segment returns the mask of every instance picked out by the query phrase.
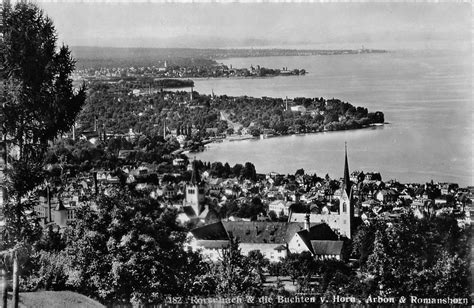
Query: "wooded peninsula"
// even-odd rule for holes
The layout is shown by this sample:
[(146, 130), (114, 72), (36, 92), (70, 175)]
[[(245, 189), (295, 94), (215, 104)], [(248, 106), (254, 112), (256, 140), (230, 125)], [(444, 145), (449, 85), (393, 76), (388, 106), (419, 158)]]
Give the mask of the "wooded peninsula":
[(97, 130), (97, 126), (108, 135), (121, 134), (132, 132), (147, 135), (168, 134), (190, 136), (204, 138), (233, 135), (272, 136), (342, 130), (363, 128), (372, 125), (385, 123), (384, 115), (382, 111), (370, 112), (366, 108), (354, 106), (338, 99), (312, 98), (297, 97), (292, 99), (264, 97), (260, 98), (245, 96), (234, 97), (225, 95), (218, 96), (201, 94), (195, 91), (165, 91), (161, 89), (132, 89), (122, 84), (113, 84), (101, 82), (95, 82), (88, 85), (88, 99), (78, 119), (78, 130), (83, 131)]

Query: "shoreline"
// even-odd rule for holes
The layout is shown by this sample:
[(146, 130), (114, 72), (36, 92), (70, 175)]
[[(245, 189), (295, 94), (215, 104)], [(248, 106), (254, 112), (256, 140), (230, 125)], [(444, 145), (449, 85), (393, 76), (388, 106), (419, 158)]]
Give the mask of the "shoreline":
[(293, 136), (301, 136), (318, 134), (345, 131), (349, 131), (365, 129), (377, 127), (383, 127), (390, 124), (390, 122), (386, 122), (382, 123), (375, 123), (371, 124), (358, 128), (338, 130), (327, 130), (316, 132), (312, 132), (298, 133), (282, 135), (272, 135), (262, 138), (263, 134), (258, 136), (244, 135), (240, 135), (228, 137), (210, 142), (210, 144), (214, 143), (231, 142), (249, 140), (260, 140), (274, 138)]
[(349, 129), (345, 130), (339, 130), (327, 131), (313, 132), (292, 134), (280, 135), (273, 135), (265, 137), (259, 136), (258, 137), (249, 135), (237, 135), (220, 139), (214, 139), (216, 140), (206, 142), (203, 146), (203, 150), (199, 151), (195, 151), (191, 152), (189, 148), (179, 149), (172, 153), (176, 155), (181, 154), (187, 155), (189, 159), (191, 157), (190, 154), (201, 153), (209, 149), (208, 144), (216, 144), (221, 143), (236, 142), (250, 140), (254, 140), (256, 141), (273, 138), (277, 138), (293, 136), (302, 136), (336, 132), (347, 131), (359, 130), (379, 127), (383, 128), (386, 125), (392, 124), (389, 122), (380, 123), (370, 124), (360, 128)]

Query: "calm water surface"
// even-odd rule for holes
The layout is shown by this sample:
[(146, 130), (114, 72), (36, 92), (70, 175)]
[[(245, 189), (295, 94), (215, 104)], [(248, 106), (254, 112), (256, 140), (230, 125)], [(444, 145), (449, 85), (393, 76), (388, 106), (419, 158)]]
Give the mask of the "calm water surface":
[(328, 56), (240, 58), (230, 59), (221, 62), (234, 67), (249, 67), (253, 64), (271, 68), (305, 68), (309, 73), (304, 76), (244, 79), (201, 79), (195, 81), (195, 89), (201, 93), (225, 94), (234, 96), (307, 97), (339, 98), (354, 105), (367, 107), (371, 111), (381, 110), (390, 124), (381, 127), (349, 131), (290, 136), (269, 139), (211, 144), (204, 152), (195, 154), (196, 158), (205, 161), (219, 161), (232, 163), (254, 162), (258, 172), (264, 173), (272, 171), (283, 173), (294, 173), (296, 169), (303, 168), (308, 172), (339, 177), (343, 174), (344, 142), (348, 143), (350, 170), (380, 171), (384, 180), (395, 179), (405, 182), (425, 182), (430, 180), (456, 182), (462, 185), (473, 185), (473, 128), (471, 55), (454, 52), (399, 52), (372, 54)]

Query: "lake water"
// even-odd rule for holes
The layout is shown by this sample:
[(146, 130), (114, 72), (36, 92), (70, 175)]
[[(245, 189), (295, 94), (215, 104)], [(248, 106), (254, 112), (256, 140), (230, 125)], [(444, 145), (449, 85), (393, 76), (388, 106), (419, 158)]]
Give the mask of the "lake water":
[(305, 68), (309, 73), (304, 76), (243, 79), (195, 79), (195, 90), (201, 93), (227, 94), (232, 96), (309, 97), (339, 98), (354, 105), (366, 107), (371, 111), (384, 111), (387, 126), (357, 130), (281, 137), (268, 139), (210, 144), (203, 153), (192, 154), (204, 161), (219, 161), (231, 164), (250, 162), (254, 163), (258, 172), (263, 173), (274, 171), (281, 173), (294, 173), (298, 168), (323, 176), (327, 173), (332, 177), (341, 177), (343, 172), (344, 142), (348, 143), (349, 165), (351, 170), (380, 171), (384, 180), (395, 179), (405, 182), (426, 182), (432, 180), (442, 182), (456, 182), (463, 186), (473, 185), (473, 155), (472, 62), (471, 55), (458, 52), (413, 52), (399, 51), (383, 54), (369, 54), (326, 56), (243, 58), (228, 59), (220, 62), (239, 68), (258, 65), (271, 68)]

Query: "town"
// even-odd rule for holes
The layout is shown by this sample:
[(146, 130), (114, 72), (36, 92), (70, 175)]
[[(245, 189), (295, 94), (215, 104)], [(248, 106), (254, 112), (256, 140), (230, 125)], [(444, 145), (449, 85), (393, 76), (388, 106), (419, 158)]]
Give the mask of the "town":
[[(121, 167), (108, 169), (93, 168), (89, 171), (81, 172), (63, 160), (47, 166), (58, 178), (37, 188), (35, 193), (38, 197), (36, 206), (31, 215), (39, 215), (44, 226), (52, 223), (62, 228), (75, 219), (75, 211), (84, 205), (89, 207), (93, 196), (115, 194), (126, 186), (145, 193), (165, 207), (175, 208), (178, 212), (177, 220), (184, 226), (195, 228), (222, 223), (229, 228), (246, 229), (239, 231), (273, 230), (274, 226), (286, 226), (296, 223), (301, 225), (292, 232), (325, 224), (330, 226), (332, 237), (351, 239), (358, 224), (367, 223), (374, 219), (396, 220), (401, 215), (409, 212), (420, 218), (427, 215), (453, 214), (457, 219), (458, 225), (463, 228), (470, 225), (469, 209), (474, 197), (474, 187), (459, 188), (456, 183), (400, 183), (395, 180), (384, 181), (378, 172), (355, 171), (349, 174), (347, 159), (343, 178), (308, 174), (302, 169), (296, 170), (295, 174), (281, 174), (274, 172), (267, 174), (259, 174), (250, 162), (233, 166), (216, 162), (212, 163), (190, 160), (184, 155), (166, 155), (160, 164), (142, 163), (127, 164), (131, 159), (124, 159), (126, 150), (121, 150), (118, 157)], [(254, 245), (249, 245), (246, 251), (259, 250), (262, 244), (274, 243), (273, 248), (284, 246), (280, 256), (263, 253), (269, 260), (277, 262), (289, 252), (312, 251), (311, 247), (304, 247), (297, 250), (287, 247), (286, 234), (272, 237), (269, 233), (259, 237), (249, 237)], [(321, 250), (320, 258), (332, 257), (341, 259), (342, 245), (336, 253), (327, 255)], [(341, 214), (348, 212), (347, 227), (342, 226)], [(343, 166), (341, 158), (341, 171)]]
[[(85, 150), (76, 149), (72, 139), (66, 138), (56, 141), (48, 155), (50, 163), (46, 167), (50, 176), (43, 184), (35, 188), (30, 197), (35, 201), (28, 219), (37, 219), (48, 235), (64, 236), (73, 231), (84, 218), (84, 211), (99, 211), (104, 198), (123, 198), (123, 192), (151, 200), (163, 211), (175, 212), (175, 223), (187, 236), (182, 248), (201, 255), (203, 262), (218, 263), (234, 248), (246, 258), (260, 260), (262, 285), (280, 294), (328, 292), (326, 283), (333, 281), (333, 275), (324, 284), (319, 280), (325, 272), (361, 271), (364, 258), (360, 242), (371, 227), (406, 223), (406, 218), (422, 221), (428, 219), (438, 221), (432, 228), (445, 228), (450, 225), (448, 234), (470, 228), (470, 210), (474, 196), (474, 187), (460, 187), (455, 183), (400, 183), (395, 180), (383, 180), (381, 173), (370, 171), (349, 171), (350, 152), (346, 149), (339, 157), (342, 177), (326, 175), (308, 174), (301, 168), (293, 174), (280, 174), (276, 172), (261, 175), (250, 162), (231, 166), (226, 163), (196, 161), (182, 154), (172, 154), (173, 147), (164, 145), (168, 152), (162, 155), (160, 163), (142, 163), (138, 157), (130, 156), (130, 150), (119, 150), (115, 159), (111, 141), (103, 150), (110, 161), (98, 163), (97, 158)], [(300, 262), (322, 262), (310, 267), (324, 266), (315, 272), (306, 273), (301, 271)], [(90, 164), (77, 163), (85, 159), (91, 159)], [(197, 296), (212, 293), (207, 292), (190, 294)], [(83, 140), (78, 142), (93, 145), (89, 141)], [(102, 139), (94, 146), (101, 147)]]
[(139, 67), (114, 67), (86, 68), (76, 71), (73, 77), (76, 80), (84, 80), (88, 81), (95, 80), (100, 80), (110, 82), (117, 82), (125, 80), (139, 81), (148, 78), (156, 79), (157, 82), (161, 78), (201, 78), (246, 77), (265, 77), (306, 75), (305, 69), (288, 69), (286, 66), (281, 69), (273, 69), (262, 67), (258, 65), (247, 68), (235, 68), (222, 64), (213, 63), (209, 64), (207, 63), (199, 65), (191, 64), (186, 65), (168, 64), (168, 60), (165, 60), (155, 66)]

